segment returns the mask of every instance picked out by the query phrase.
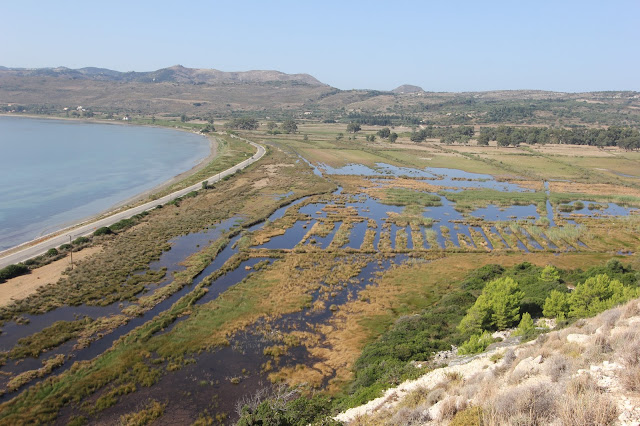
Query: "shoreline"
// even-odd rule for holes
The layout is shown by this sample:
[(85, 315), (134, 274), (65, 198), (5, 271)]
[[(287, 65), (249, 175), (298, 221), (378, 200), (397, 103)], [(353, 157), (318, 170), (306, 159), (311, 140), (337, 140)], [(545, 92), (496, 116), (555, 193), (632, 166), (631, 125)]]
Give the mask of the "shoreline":
[(4, 252), (0, 254), (0, 268), (13, 264), (19, 263), (39, 255), (50, 249), (68, 242), (67, 237), (76, 238), (80, 236), (88, 236), (100, 227), (109, 226), (123, 219), (129, 218), (136, 214), (156, 208), (158, 204), (164, 204), (185, 195), (190, 192), (200, 190), (203, 181), (217, 182), (241, 170), (258, 161), (266, 155), (267, 151), (265, 147), (249, 140), (232, 135), (232, 137), (245, 141), (256, 149), (256, 153), (250, 157), (227, 169), (185, 188), (173, 192), (159, 198), (87, 223), (79, 223), (73, 227), (61, 231), (56, 235), (43, 237), (13, 248), (11, 253)]
[(151, 196), (191, 176), (204, 168), (208, 164), (215, 159), (218, 154), (219, 140), (213, 135), (209, 136), (201, 133), (183, 129), (164, 126), (113, 122), (106, 120), (91, 120), (79, 118), (72, 118), (40, 116), (31, 114), (21, 115), (6, 113), (1, 113), (0, 116), (15, 117), (22, 117), (28, 119), (59, 120), (101, 124), (126, 125), (181, 131), (202, 136), (209, 142), (209, 152), (207, 156), (200, 159), (198, 163), (189, 169), (178, 174), (149, 189), (120, 201), (101, 211), (86, 217), (61, 223), (57, 225), (55, 230), (48, 232), (44, 229), (41, 234), (30, 240), (0, 251), (0, 258), (8, 256), (75, 229), (81, 226), (100, 220), (150, 201)]

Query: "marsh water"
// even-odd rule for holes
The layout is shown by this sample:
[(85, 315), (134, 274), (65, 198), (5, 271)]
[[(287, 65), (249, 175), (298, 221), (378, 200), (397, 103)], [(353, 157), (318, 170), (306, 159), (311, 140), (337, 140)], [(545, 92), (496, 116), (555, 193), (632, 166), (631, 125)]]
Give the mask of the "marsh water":
[(31, 240), (108, 209), (132, 197), (155, 187), (177, 175), (190, 169), (209, 154), (209, 142), (204, 136), (168, 129), (136, 126), (103, 124), (58, 120), (0, 116), (0, 212), (0, 251)]
[[(503, 207), (490, 205), (465, 213), (457, 211), (454, 203), (442, 197), (441, 205), (425, 208), (423, 216), (434, 220), (433, 226), (421, 225), (418, 230), (392, 223), (390, 214), (402, 214), (403, 207), (384, 204), (366, 195), (344, 195), (340, 189), (319, 201), (310, 202), (309, 198), (298, 199), (272, 213), (267, 221), (252, 226), (237, 234), (205, 269), (189, 284), (140, 317), (135, 318), (83, 349), (73, 350), (74, 341), (68, 341), (40, 358), (66, 352), (72, 357), (52, 374), (57, 374), (69, 368), (74, 360), (90, 360), (105, 351), (121, 336), (167, 309), (209, 275), (217, 271), (239, 250), (236, 245), (245, 232), (256, 232), (282, 218), (291, 208), (306, 219), (297, 221), (281, 235), (251, 249), (286, 250), (305, 246), (323, 250), (328, 248), (344, 221), (335, 219), (325, 236), (314, 236), (312, 244), (307, 237), (314, 224), (329, 219), (327, 207), (338, 202), (342, 207), (356, 210), (362, 221), (353, 223), (348, 240), (340, 248), (353, 250), (335, 262), (351, 261), (354, 256), (364, 256), (365, 265), (355, 279), (348, 280), (327, 302), (335, 308), (316, 311), (307, 309), (252, 326), (231, 338), (232, 345), (194, 356), (195, 362), (177, 371), (166, 373), (156, 385), (122, 397), (119, 403), (99, 414), (104, 421), (117, 420), (121, 413), (137, 407), (150, 397), (170, 402), (170, 406), (161, 422), (166, 424), (194, 420), (193, 415), (205, 409), (232, 414), (236, 401), (268, 383), (267, 375), (260, 367), (271, 358), (264, 354), (264, 349), (273, 344), (263, 327), (277, 330), (293, 329), (302, 330), (330, 320), (335, 310), (356, 297), (366, 285), (374, 283), (378, 272), (386, 270), (393, 263), (401, 263), (408, 258), (403, 251), (381, 260), (369, 254), (354, 254), (363, 245), (370, 220), (377, 224), (373, 247), (378, 250), (383, 232), (392, 250), (398, 249), (396, 236), (403, 231), (407, 238), (404, 250), (457, 248), (464, 239), (469, 240), (469, 249), (494, 250), (492, 241), (508, 249), (524, 251), (544, 250), (542, 243), (552, 250), (576, 250), (584, 247), (564, 245), (560, 248), (545, 236), (533, 235), (523, 227), (510, 227), (495, 221), (526, 220), (532, 222), (541, 219), (535, 205)], [(150, 265), (151, 269), (167, 268), (168, 279), (149, 287), (149, 292), (170, 283), (170, 272), (182, 270), (180, 262), (241, 223), (242, 218), (235, 217), (201, 232), (179, 237), (170, 241), (172, 248)], [(71, 320), (79, 315), (95, 318), (115, 314), (127, 305), (116, 304), (104, 307), (63, 307), (42, 315), (25, 316), (28, 324), (6, 323), (0, 336), (0, 349), (9, 349), (20, 337), (32, 334), (57, 320)], [(434, 184), (459, 188), (487, 188), (512, 192), (529, 190), (512, 183), (498, 182), (489, 176), (441, 169), (428, 171), (379, 165), (384, 174), (395, 176), (405, 175), (434, 180)], [(279, 259), (256, 254), (212, 282), (207, 293), (195, 303), (200, 305), (214, 300), (223, 292), (255, 272), (257, 263), (272, 265)], [(303, 346), (293, 348), (279, 360), (279, 365), (312, 365), (315, 361)], [(42, 359), (28, 358), (18, 363), (9, 362), (0, 370), (14, 374), (38, 368)], [(339, 170), (343, 173), (362, 173), (375, 179), (380, 177), (380, 170), (353, 165)], [(553, 208), (548, 200), (546, 216), (550, 221), (550, 226), (555, 227)], [(628, 214), (627, 210), (610, 205), (606, 213)], [(170, 333), (178, 321), (187, 320), (186, 315), (159, 333)], [(423, 246), (419, 247), (413, 238), (417, 231), (422, 235)], [(60, 419), (68, 418), (74, 408), (66, 407)], [(320, 290), (312, 294), (313, 302), (321, 297)], [(182, 398), (175, 398), (176, 389), (180, 389)], [(0, 398), (4, 401), (14, 395), (9, 393)], [(487, 226), (481, 225), (483, 219), (487, 221)], [(425, 237), (432, 232), (432, 240)], [(476, 241), (486, 244), (484, 249)], [(445, 233), (441, 227), (449, 228)]]

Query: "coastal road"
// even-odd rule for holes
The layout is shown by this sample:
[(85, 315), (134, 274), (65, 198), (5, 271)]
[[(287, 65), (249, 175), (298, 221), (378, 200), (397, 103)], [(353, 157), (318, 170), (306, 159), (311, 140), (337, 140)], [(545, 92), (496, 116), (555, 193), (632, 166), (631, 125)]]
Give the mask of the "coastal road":
[(267, 153), (263, 146), (239, 137), (230, 135), (235, 138), (241, 139), (255, 147), (257, 151), (253, 156), (230, 168), (193, 185), (160, 198), (98, 220), (77, 226), (77, 225), (55, 232), (55, 235), (41, 237), (30, 242), (22, 244), (25, 248), (13, 253), (0, 252), (0, 268), (13, 264), (18, 263), (42, 254), (48, 250), (69, 242), (69, 236), (72, 240), (82, 236), (88, 236), (101, 227), (109, 226), (123, 219), (129, 218), (137, 214), (154, 208), (161, 204), (165, 204), (188, 193), (202, 188), (202, 182), (207, 181), (212, 184), (248, 166), (262, 158)]

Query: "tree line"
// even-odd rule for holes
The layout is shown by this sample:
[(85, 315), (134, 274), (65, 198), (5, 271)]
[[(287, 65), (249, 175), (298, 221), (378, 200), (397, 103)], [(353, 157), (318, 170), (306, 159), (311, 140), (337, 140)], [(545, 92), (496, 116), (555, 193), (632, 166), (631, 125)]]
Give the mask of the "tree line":
[(439, 139), (444, 143), (451, 143), (458, 142), (467, 144), (475, 134), (474, 128), (471, 126), (443, 127), (435, 127), (430, 125), (418, 131), (414, 131), (410, 136), (410, 140), (414, 142), (421, 142), (427, 139)]
[[(626, 150), (640, 150), (640, 131), (634, 128), (619, 126), (611, 126), (607, 128), (576, 128), (568, 129), (544, 127), (529, 127), (499, 126), (497, 127), (482, 127), (476, 138), (478, 145), (488, 145), (492, 141), (496, 141), (498, 146), (517, 146), (522, 143), (533, 144), (566, 144), (585, 145), (603, 147), (617, 146)], [(410, 139), (415, 142), (421, 142), (427, 139), (439, 139), (443, 143), (468, 143), (476, 134), (472, 126), (441, 127), (428, 126), (412, 133)]]
[(640, 132), (634, 128), (618, 126), (611, 126), (606, 129), (586, 128), (560, 129), (545, 127), (524, 127), (501, 126), (494, 128), (481, 128), (477, 139), (479, 145), (488, 145), (490, 141), (496, 141), (499, 146), (517, 146), (522, 143), (533, 144), (548, 144), (546, 143), (585, 145), (602, 147), (617, 146), (626, 150), (635, 150), (640, 149)]
[(421, 122), (419, 118), (406, 115), (392, 114), (371, 114), (351, 112), (345, 117), (350, 121), (358, 124), (365, 125), (394, 126), (395, 125), (417, 125)]

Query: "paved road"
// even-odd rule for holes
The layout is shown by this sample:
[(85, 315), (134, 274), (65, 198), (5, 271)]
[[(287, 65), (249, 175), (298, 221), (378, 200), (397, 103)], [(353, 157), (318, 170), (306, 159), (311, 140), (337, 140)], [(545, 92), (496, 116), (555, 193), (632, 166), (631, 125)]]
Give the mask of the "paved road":
[[(262, 158), (266, 152), (264, 147), (253, 142), (232, 135), (232, 136), (246, 141), (257, 149), (256, 154), (233, 167), (197, 183), (189, 187), (172, 193), (166, 196), (116, 214), (75, 228), (70, 226), (69, 232), (59, 231), (63, 233), (50, 238), (42, 237), (34, 241), (40, 240), (43, 238), (48, 238), (46, 240), (33, 245), (14, 253), (5, 255), (0, 252), (0, 268), (13, 264), (24, 261), (44, 253), (51, 248), (55, 248), (61, 245), (69, 242), (69, 235), (72, 240), (82, 236), (86, 236), (91, 234), (98, 228), (111, 225), (123, 219), (129, 218), (139, 213), (155, 208), (157, 205), (166, 203), (182, 196), (192, 191), (202, 189), (202, 184), (205, 180), (212, 184), (246, 167)], [(32, 244), (32, 242), (24, 244)]]

